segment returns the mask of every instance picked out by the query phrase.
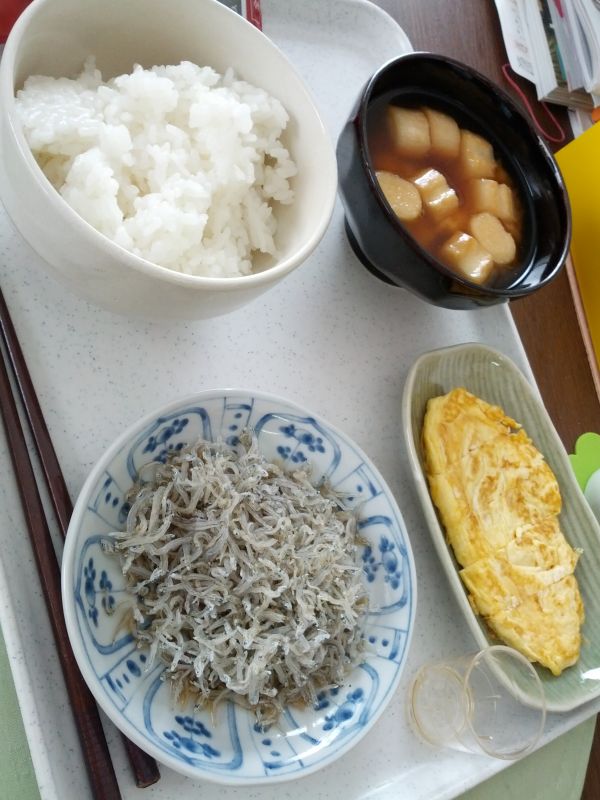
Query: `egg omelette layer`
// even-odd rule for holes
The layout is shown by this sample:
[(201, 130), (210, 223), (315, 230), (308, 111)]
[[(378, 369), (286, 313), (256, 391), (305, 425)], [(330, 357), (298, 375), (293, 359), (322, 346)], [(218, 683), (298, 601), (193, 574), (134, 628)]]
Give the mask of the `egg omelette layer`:
[(574, 572), (579, 555), (568, 543), (561, 531), (558, 518), (562, 501), (556, 477), (521, 426), (497, 406), (491, 405), (461, 387), (428, 401), (422, 433), (425, 467), (431, 495), (446, 531), (446, 535), (461, 569), (459, 573), (468, 590), (470, 603), (498, 638), (557, 675), (579, 658), (584, 609)]

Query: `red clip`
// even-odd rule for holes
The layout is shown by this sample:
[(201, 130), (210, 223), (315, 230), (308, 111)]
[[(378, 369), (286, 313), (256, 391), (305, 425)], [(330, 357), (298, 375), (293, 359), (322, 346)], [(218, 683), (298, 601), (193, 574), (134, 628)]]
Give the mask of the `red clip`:
[(30, 0), (1, 0), (0, 5), (0, 44), (5, 42), (14, 24), (21, 13), (29, 4)]
[(566, 139), (566, 135), (564, 130), (546, 103), (541, 100), (541, 105), (559, 133), (559, 136), (555, 136), (545, 131), (538, 121), (532, 106), (525, 94), (510, 73), (510, 65), (507, 63), (502, 66), (503, 74), (506, 80), (518, 95), (525, 106), (534, 125), (539, 134), (548, 141), (557, 144), (563, 143)]
[(260, 4), (260, 0), (247, 0), (246, 5), (246, 18), (260, 30), (262, 30), (262, 17)]

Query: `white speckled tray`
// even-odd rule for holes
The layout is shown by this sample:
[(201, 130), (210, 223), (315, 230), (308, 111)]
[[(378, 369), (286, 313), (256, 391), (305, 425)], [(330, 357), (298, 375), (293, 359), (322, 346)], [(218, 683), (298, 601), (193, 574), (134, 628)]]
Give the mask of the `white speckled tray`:
[[(404, 380), (413, 361), (425, 351), (454, 343), (479, 340), (504, 352), (526, 371), (527, 364), (507, 307), (465, 312), (439, 310), (378, 281), (359, 264), (346, 241), (339, 202), (329, 230), (316, 252), (303, 267), (254, 304), (222, 319), (177, 325), (133, 322), (97, 309), (65, 292), (44, 271), (37, 256), (26, 246), (0, 209), (0, 278), (72, 496), (76, 495), (94, 461), (125, 426), (161, 403), (211, 387), (244, 386), (281, 395), (309, 407), (346, 432), (372, 457), (398, 499), (411, 539), (419, 584), (419, 607), (408, 665), (395, 698), (368, 736), (335, 764), (307, 778), (284, 785), (243, 790), (193, 782), (164, 768), (161, 783), (143, 792), (134, 788), (118, 735), (107, 727), (124, 799), (202, 800), (268, 800), (318, 798), (440, 800), (453, 797), (507, 765), (490, 759), (433, 751), (416, 741), (405, 722), (404, 700), (412, 672), (425, 660), (460, 653), (475, 645), (438, 562), (416, 496), (404, 446), (400, 408)], [(4, 441), (0, 438), (0, 617), (43, 800), (89, 799), (89, 791), (78, 755), (78, 746), (27, 539)], [(410, 47), (405, 35), (388, 16), (363, 0), (301, 0), (262, 0), (264, 29), (295, 63), (311, 87), (334, 141), (362, 84), (380, 64)], [(600, 710), (597, 702), (567, 716), (550, 716), (544, 742)]]

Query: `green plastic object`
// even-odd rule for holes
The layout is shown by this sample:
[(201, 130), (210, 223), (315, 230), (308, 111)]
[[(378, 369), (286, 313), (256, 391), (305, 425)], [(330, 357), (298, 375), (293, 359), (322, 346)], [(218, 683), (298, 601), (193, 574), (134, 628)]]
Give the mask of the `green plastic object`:
[(592, 432), (588, 432), (581, 435), (576, 441), (574, 454), (569, 455), (570, 462), (581, 490), (585, 491), (589, 479), (596, 471), (600, 469), (600, 435)]

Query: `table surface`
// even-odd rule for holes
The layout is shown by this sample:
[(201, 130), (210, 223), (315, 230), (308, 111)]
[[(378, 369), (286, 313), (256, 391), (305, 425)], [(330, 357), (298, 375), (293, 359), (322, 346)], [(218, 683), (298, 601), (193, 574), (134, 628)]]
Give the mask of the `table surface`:
[[(570, 291), (567, 275), (564, 271), (552, 284), (532, 297), (522, 299), (513, 304), (511, 309), (545, 403), (567, 450), (571, 452), (577, 436), (586, 431), (600, 431), (600, 403), (595, 391)], [(376, 0), (406, 31), (415, 49), (428, 50), (449, 55), (475, 67), (498, 83), (503, 84), (501, 66), (507, 60), (493, 0), (456, 0), (452, 3), (435, 0)], [(593, 720), (552, 743), (530, 758), (536, 760), (533, 770), (529, 758), (464, 796), (464, 800), (480, 800), (511, 795), (537, 800), (539, 781), (532, 781), (533, 772), (548, 775), (556, 772), (556, 791), (561, 781), (559, 773), (568, 774), (568, 780), (561, 797), (574, 800), (578, 796), (583, 778), (581, 764), (575, 764), (568, 770), (564, 770), (565, 759), (572, 758), (578, 750), (587, 753)], [(5, 744), (0, 753), (0, 775), (11, 767), (18, 769), (19, 796), (30, 798), (33, 780), (30, 763), (12, 750), (10, 743), (19, 724), (15, 697), (10, 697), (2, 708), (2, 720), (7, 723), (1, 737)], [(593, 744), (581, 800), (596, 800), (600, 795), (600, 758), (600, 735), (597, 731)], [(569, 128), (566, 113), (557, 114), (562, 125)], [(8, 665), (0, 662), (0, 673), (8, 679)], [(539, 104), (532, 103), (541, 119), (545, 115)], [(523, 82), (522, 87), (531, 100), (532, 94)]]
[[(572, 452), (577, 436), (587, 431), (600, 432), (600, 402), (596, 393), (573, 302), (566, 271), (564, 270), (554, 282), (530, 298), (522, 298), (512, 304), (511, 310), (547, 409), (568, 452)], [(501, 70), (507, 59), (494, 0), (455, 0), (451, 3), (434, 0), (377, 0), (377, 4), (397, 20), (409, 37), (415, 50), (427, 50), (451, 56), (477, 69), (509, 91)], [(600, 795), (600, 724), (592, 746), (582, 800), (596, 800)], [(525, 81), (519, 81), (541, 123), (548, 121), (543, 108), (535, 99), (535, 94)], [(570, 131), (567, 113), (552, 107), (564, 130)]]

